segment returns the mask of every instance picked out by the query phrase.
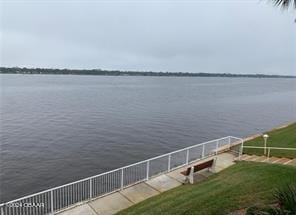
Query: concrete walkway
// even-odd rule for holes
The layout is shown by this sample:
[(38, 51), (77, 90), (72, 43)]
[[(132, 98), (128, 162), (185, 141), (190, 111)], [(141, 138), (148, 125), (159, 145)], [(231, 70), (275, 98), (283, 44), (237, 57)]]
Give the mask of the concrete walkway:
[(204, 162), (209, 159), (213, 159), (213, 157), (217, 157), (215, 165), (211, 172), (207, 171), (204, 171), (198, 174), (198, 181), (204, 180), (211, 175), (224, 169), (234, 164), (235, 155), (228, 153), (223, 153), (218, 155), (196, 162), (184, 167), (175, 170), (165, 174), (162, 174), (149, 180), (132, 186), (117, 192), (111, 194), (88, 202), (77, 206), (59, 213), (58, 215), (111, 215), (142, 201), (149, 198), (159, 194), (162, 192), (172, 189), (181, 185), (184, 181), (184, 176), (180, 174), (180, 172), (193, 165)]

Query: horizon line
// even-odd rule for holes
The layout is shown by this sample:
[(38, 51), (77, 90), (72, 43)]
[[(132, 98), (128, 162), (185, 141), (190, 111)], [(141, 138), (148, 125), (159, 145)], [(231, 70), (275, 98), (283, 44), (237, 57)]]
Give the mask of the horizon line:
[[(205, 72), (181, 72), (157, 71), (145, 70), (147, 71), (141, 70), (130, 70), (110, 69), (106, 69), (96, 68), (90, 69), (64, 68), (42, 67), (25, 67), (14, 66), (10, 67), (4, 66), (0, 66), (0, 73), (3, 74), (1, 70), (5, 69), (6, 70), (20, 69), (21, 70), (53, 70), (75, 72), (95, 72), (93, 71), (101, 72), (105, 72), (105, 74), (94, 74), (96, 73), (88, 74), (83, 74), (86, 75), (113, 75), (111, 76), (119, 75), (117, 76), (124, 75), (145, 75), (153, 76), (168, 75), (175, 76), (173, 75), (180, 76), (193, 76), (204, 75), (213, 76), (217, 75), (222, 76), (246, 76), (277, 77), (287, 77), (296, 78), (296, 75), (276, 74), (251, 73), (229, 73), (223, 72), (225, 73)], [(77, 73), (77, 75), (84, 75), (81, 73)], [(117, 72), (117, 74), (112, 74), (112, 72)], [(67, 74), (71, 74), (75, 75), (75, 73), (69, 73)], [(49, 74), (54, 74), (52, 73), (46, 73)], [(43, 74), (45, 73), (41, 73), (39, 74)], [(111, 74), (106, 74), (109, 73)]]

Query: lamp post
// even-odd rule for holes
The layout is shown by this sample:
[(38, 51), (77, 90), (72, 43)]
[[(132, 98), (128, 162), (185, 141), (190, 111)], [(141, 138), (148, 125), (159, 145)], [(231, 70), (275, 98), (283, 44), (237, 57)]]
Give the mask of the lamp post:
[(269, 136), (268, 134), (264, 134), (263, 136), (264, 140), (264, 153), (266, 156), (266, 148), (267, 140)]

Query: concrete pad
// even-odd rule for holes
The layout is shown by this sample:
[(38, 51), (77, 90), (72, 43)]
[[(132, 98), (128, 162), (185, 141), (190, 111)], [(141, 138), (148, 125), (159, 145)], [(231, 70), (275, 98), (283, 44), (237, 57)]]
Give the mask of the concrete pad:
[(189, 166), (185, 166), (187, 167), (180, 168), (166, 174), (167, 175), (172, 178), (173, 178), (181, 183), (185, 183), (186, 176), (185, 178), (185, 176), (181, 174), (181, 172), (186, 170)]
[(230, 167), (230, 166), (235, 164), (234, 160), (235, 156), (229, 153), (226, 153), (219, 155), (217, 158), (215, 166), (213, 169), (216, 173), (215, 169), (216, 170), (220, 168), (220, 172), (222, 168), (223, 169)]
[(171, 189), (181, 185), (181, 183), (174, 179), (166, 175), (161, 175), (159, 176), (154, 178), (146, 182), (144, 182), (155, 189), (160, 192), (163, 192)]
[(211, 171), (215, 173), (219, 173), (221, 171), (225, 169), (226, 168), (220, 167), (216, 165), (217, 166), (213, 167)]
[(215, 161), (219, 162), (230, 163), (234, 163), (235, 156), (233, 154), (229, 153), (224, 153), (222, 154), (221, 154), (217, 156), (217, 160)]
[(156, 195), (160, 193), (145, 183), (144, 182), (130, 187), (119, 192), (132, 202), (135, 203), (141, 202), (142, 201), (146, 199)]
[(60, 215), (82, 215), (80, 214), (87, 215), (97, 215), (97, 213), (95, 213), (95, 212), (89, 205), (85, 204), (84, 205), (78, 206), (73, 208), (57, 214)]
[(89, 203), (88, 203), (98, 214), (103, 215), (111, 215), (116, 213), (120, 211), (133, 205), (134, 204), (118, 192), (117, 192), (101, 198), (100, 198)]

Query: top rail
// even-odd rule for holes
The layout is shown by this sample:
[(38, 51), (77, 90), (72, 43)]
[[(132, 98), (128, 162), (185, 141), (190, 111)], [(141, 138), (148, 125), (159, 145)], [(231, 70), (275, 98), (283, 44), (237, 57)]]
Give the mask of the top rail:
[(296, 150), (296, 148), (289, 148), (275, 147), (266, 147), (252, 146), (243, 146), (243, 148), (252, 148), (265, 149), (263, 148), (270, 149), (285, 150)]

